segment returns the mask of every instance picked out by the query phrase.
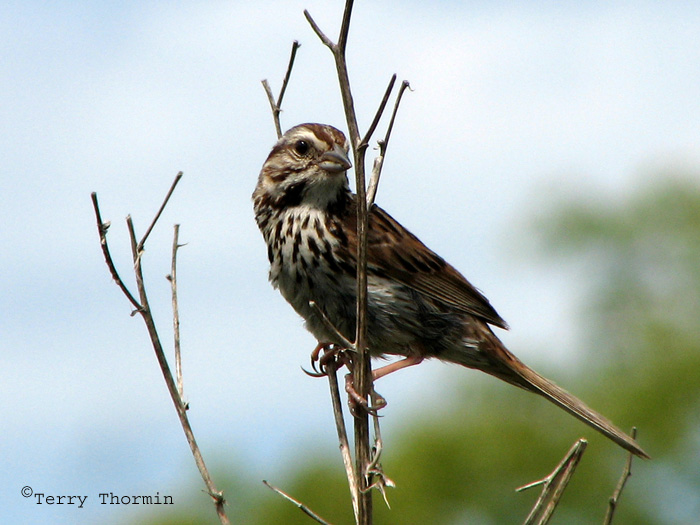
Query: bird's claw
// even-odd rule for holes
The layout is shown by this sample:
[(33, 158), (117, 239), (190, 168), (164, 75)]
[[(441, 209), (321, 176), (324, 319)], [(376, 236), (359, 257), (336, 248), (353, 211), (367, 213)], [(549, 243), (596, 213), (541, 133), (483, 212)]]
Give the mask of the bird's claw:
[[(312, 377), (323, 377), (328, 375), (327, 367), (331, 363), (337, 364), (336, 369), (348, 363), (349, 359), (344, 353), (344, 348), (338, 345), (331, 343), (319, 343), (311, 353), (310, 358), (313, 372), (307, 370), (302, 367), (302, 370), (308, 375)], [(323, 355), (320, 354), (323, 349)]]

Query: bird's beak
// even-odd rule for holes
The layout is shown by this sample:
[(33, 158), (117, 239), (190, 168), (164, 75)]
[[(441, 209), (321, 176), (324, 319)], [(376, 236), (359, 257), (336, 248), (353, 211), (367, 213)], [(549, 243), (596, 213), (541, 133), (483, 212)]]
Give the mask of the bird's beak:
[(347, 155), (339, 145), (335, 144), (333, 150), (325, 153), (321, 156), (318, 165), (321, 169), (331, 173), (339, 173), (347, 171), (352, 165)]

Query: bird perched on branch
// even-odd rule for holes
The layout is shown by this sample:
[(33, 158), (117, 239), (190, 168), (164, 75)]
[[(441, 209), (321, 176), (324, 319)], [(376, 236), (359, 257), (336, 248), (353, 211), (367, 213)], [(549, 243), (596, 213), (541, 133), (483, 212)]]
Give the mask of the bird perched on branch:
[[(490, 327), (508, 328), (506, 324), (486, 298), (455, 269), (379, 207), (373, 204), (368, 212), (367, 281), (368, 285), (367, 332), (368, 347), (372, 356), (398, 355), (404, 358), (373, 371), (374, 380), (402, 368), (420, 363), (424, 358), (435, 358), (485, 372), (506, 382), (542, 396), (591, 426), (622, 447), (641, 457), (649, 457), (633, 439), (575, 397), (529, 368), (505, 348)], [(328, 125), (302, 124), (287, 131), (273, 147), (262, 168), (253, 196), (256, 221), (266, 242), (272, 284), (305, 320), (305, 326), (320, 343), (343, 344), (338, 332), (347, 340), (354, 340), (356, 320), (357, 219), (356, 196), (350, 191), (346, 173), (351, 166), (348, 156), (349, 144), (342, 132)], [(336, 330), (329, 329), (328, 320)]]

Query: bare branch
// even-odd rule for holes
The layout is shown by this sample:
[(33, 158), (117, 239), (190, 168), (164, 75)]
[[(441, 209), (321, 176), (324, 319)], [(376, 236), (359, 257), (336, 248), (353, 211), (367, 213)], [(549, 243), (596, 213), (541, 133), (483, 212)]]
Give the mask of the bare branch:
[(92, 192), (91, 196), (96, 217), (102, 251), (107, 265), (113, 279), (137, 311), (141, 309), (141, 305), (130, 292), (121, 278), (117, 271), (110, 253), (106, 237), (106, 233), (111, 223), (103, 223), (100, 211), (96, 192)]
[(338, 47), (341, 53), (344, 54), (346, 49), (348, 36), (349, 32), (349, 27), (351, 15), (353, 4), (353, 0), (346, 0), (346, 3), (340, 29), (338, 41)]
[(148, 308), (148, 302), (145, 294), (145, 290), (143, 284), (143, 278), (140, 264), (142, 250), (139, 249), (133, 222), (131, 215), (127, 215), (126, 219), (129, 235), (135, 274), (136, 278), (137, 289), (139, 293), (141, 301), (141, 313), (145, 312)]
[[(172, 249), (171, 272), (167, 277), (171, 285), (171, 290), (173, 317), (174, 348), (176, 381), (180, 398), (184, 401), (184, 389), (182, 371), (180, 335), (180, 329), (179, 312), (177, 294), (177, 282), (176, 263), (177, 251), (182, 245), (178, 244), (179, 230), (179, 224), (174, 224), (174, 231)], [(185, 409), (189, 408), (188, 403), (185, 403)]]
[[(358, 154), (358, 148), (360, 137), (350, 87), (345, 56), (345, 44), (347, 40), (347, 33), (349, 29), (350, 14), (352, 7), (352, 0), (346, 0), (346, 4), (344, 12), (340, 36), (344, 41), (343, 45), (333, 43), (323, 32), (315, 22), (307, 10), (304, 11), (304, 15), (314, 31), (322, 42), (330, 49), (333, 54), (335, 61), (343, 104), (351, 143), (354, 151), (356, 177), (360, 173), (364, 178), (364, 164), (357, 161), (363, 160)], [(362, 191), (364, 194), (364, 184)]]
[(383, 140), (378, 141), (380, 151), (379, 155), (374, 161), (372, 172), (368, 186), (367, 197), (368, 208), (370, 208), (374, 202), (382, 169), (386, 154), (390, 137), (401, 99), (405, 90), (410, 89), (410, 85), (408, 81), (404, 80), (400, 87), (388, 127), (385, 136)]
[(295, 59), (297, 51), (301, 44), (300, 44), (296, 39), (293, 43), (287, 68), (276, 104), (278, 108), (281, 108), (282, 101), (287, 87), (289, 82)]
[(269, 488), (284, 498), (292, 503), (310, 517), (319, 523), (326, 525), (330, 525), (329, 523), (312, 511), (305, 505), (297, 500), (293, 498), (278, 488), (272, 485), (265, 480), (263, 480), (262, 483)]
[(542, 492), (531, 512), (525, 520), (524, 525), (543, 525), (547, 523), (551, 517), (587, 446), (587, 441), (583, 439), (579, 439), (570, 449), (562, 460), (552, 472), (544, 478), (521, 487), (515, 490), (520, 492), (536, 486), (543, 485)]
[[(633, 453), (629, 452), (625, 467), (614, 492), (609, 501), (609, 504), (604, 521), (604, 525), (610, 525), (612, 522), (614, 514), (627, 481), (632, 474), (631, 469), (633, 457)], [(636, 440), (637, 428), (633, 427), (631, 433), (632, 440)]]
[(266, 92), (272, 111), (278, 139), (282, 137), (282, 131), (279, 116), (281, 112), (282, 101), (289, 82), (295, 59), (297, 51), (301, 44), (295, 40), (292, 45), (292, 47), (289, 61), (280, 92), (276, 101), (275, 101), (274, 96), (267, 80), (265, 78), (262, 82), (264, 88)]
[(179, 172), (176, 176), (158, 211), (138, 245), (138, 251), (141, 251), (147, 239), (150, 234), (156, 223), (160, 217), (172, 194), (175, 188), (182, 177), (184, 172)]

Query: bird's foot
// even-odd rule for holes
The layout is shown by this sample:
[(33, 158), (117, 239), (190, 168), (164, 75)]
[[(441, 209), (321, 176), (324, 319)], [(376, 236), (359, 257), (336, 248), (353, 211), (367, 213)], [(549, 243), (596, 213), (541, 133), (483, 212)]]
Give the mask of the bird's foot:
[[(306, 374), (312, 377), (323, 377), (328, 375), (327, 367), (330, 363), (334, 363), (336, 369), (348, 364), (350, 360), (346, 354), (344, 348), (333, 343), (319, 343), (311, 353), (310, 357), (311, 361), (312, 372), (302, 369)], [(324, 353), (321, 355), (321, 350)]]
[(378, 411), (387, 405), (385, 398), (376, 392), (372, 386), (370, 395), (372, 399), (372, 405), (370, 405), (367, 399), (358, 394), (354, 386), (354, 379), (352, 373), (345, 375), (345, 389), (348, 395), (348, 401), (351, 413), (355, 416), (360, 416), (358, 410), (361, 410), (372, 416), (377, 417), (378, 415)]

